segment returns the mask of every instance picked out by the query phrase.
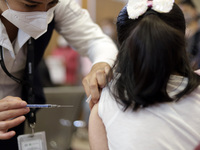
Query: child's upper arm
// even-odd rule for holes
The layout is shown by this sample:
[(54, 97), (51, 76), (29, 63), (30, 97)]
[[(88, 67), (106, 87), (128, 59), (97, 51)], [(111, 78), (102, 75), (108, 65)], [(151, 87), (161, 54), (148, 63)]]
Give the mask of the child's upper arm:
[(99, 117), (98, 112), (98, 104), (95, 104), (91, 111), (89, 121), (89, 138), (90, 146), (91, 150), (108, 150), (108, 145), (106, 133), (105, 127), (103, 123), (101, 118)]

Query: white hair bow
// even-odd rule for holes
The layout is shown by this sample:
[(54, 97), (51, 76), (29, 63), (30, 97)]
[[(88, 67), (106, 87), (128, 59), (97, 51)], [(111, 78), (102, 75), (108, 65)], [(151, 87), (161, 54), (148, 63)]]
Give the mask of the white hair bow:
[(149, 8), (150, 8), (157, 12), (162, 13), (167, 13), (171, 11), (173, 7), (174, 1), (175, 0), (129, 0), (127, 4), (127, 9), (128, 15), (130, 19), (136, 19), (140, 16), (144, 14), (147, 10)]

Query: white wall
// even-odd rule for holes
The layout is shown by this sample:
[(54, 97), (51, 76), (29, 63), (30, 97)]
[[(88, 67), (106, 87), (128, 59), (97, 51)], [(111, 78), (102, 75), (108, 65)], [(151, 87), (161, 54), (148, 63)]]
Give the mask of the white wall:
[(200, 14), (200, 0), (193, 0), (193, 1), (197, 7), (197, 8)]
[(126, 3), (129, 1), (127, 0), (112, 0), (115, 1)]
[(94, 22), (96, 22), (96, 0), (88, 0), (87, 3), (87, 8), (90, 14), (90, 15)]

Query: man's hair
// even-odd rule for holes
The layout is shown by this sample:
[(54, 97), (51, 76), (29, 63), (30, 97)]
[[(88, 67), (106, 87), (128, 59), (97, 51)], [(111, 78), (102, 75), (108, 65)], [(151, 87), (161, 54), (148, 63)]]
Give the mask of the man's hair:
[[(180, 8), (174, 3), (173, 9), (168, 13), (158, 13), (151, 9), (148, 9), (146, 13), (134, 20), (128, 18), (127, 9), (125, 6), (120, 12), (117, 19), (117, 24), (118, 40), (120, 47), (118, 56), (113, 69), (121, 76), (116, 77), (116, 82), (114, 82), (114, 88), (112, 92), (117, 101), (125, 106), (126, 110), (129, 106), (133, 106), (133, 109), (136, 110), (141, 107), (146, 107), (157, 103), (174, 101), (175, 100), (179, 100), (182, 96), (191, 92), (199, 85), (200, 81), (199, 77), (195, 74), (190, 67), (189, 62), (185, 48), (185, 23), (184, 16)], [(188, 77), (188, 84), (184, 90), (176, 95), (176, 99), (169, 97), (166, 90), (168, 81), (170, 77), (170, 75), (176, 73), (182, 76)]]

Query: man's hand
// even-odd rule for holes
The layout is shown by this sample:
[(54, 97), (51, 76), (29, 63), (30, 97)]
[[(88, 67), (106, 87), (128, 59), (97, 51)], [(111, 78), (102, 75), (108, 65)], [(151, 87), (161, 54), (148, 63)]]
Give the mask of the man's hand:
[(89, 73), (82, 81), (82, 83), (83, 85), (87, 96), (91, 95), (91, 100), (89, 105), (91, 110), (92, 106), (97, 103), (100, 97), (101, 90), (107, 83), (107, 79), (111, 79), (112, 78), (112, 74), (109, 74), (109, 72), (111, 68), (107, 63), (103, 62), (102, 62), (94, 65)]
[(25, 118), (26, 117), (22, 116), (30, 111), (30, 109), (26, 107), (27, 103), (19, 98), (20, 97), (14, 97), (8, 96), (0, 100), (0, 140), (4, 140), (12, 138), (16, 133), (14, 132), (16, 131), (9, 131), (8, 133), (8, 129), (12, 128), (22, 123), (25, 119)]

